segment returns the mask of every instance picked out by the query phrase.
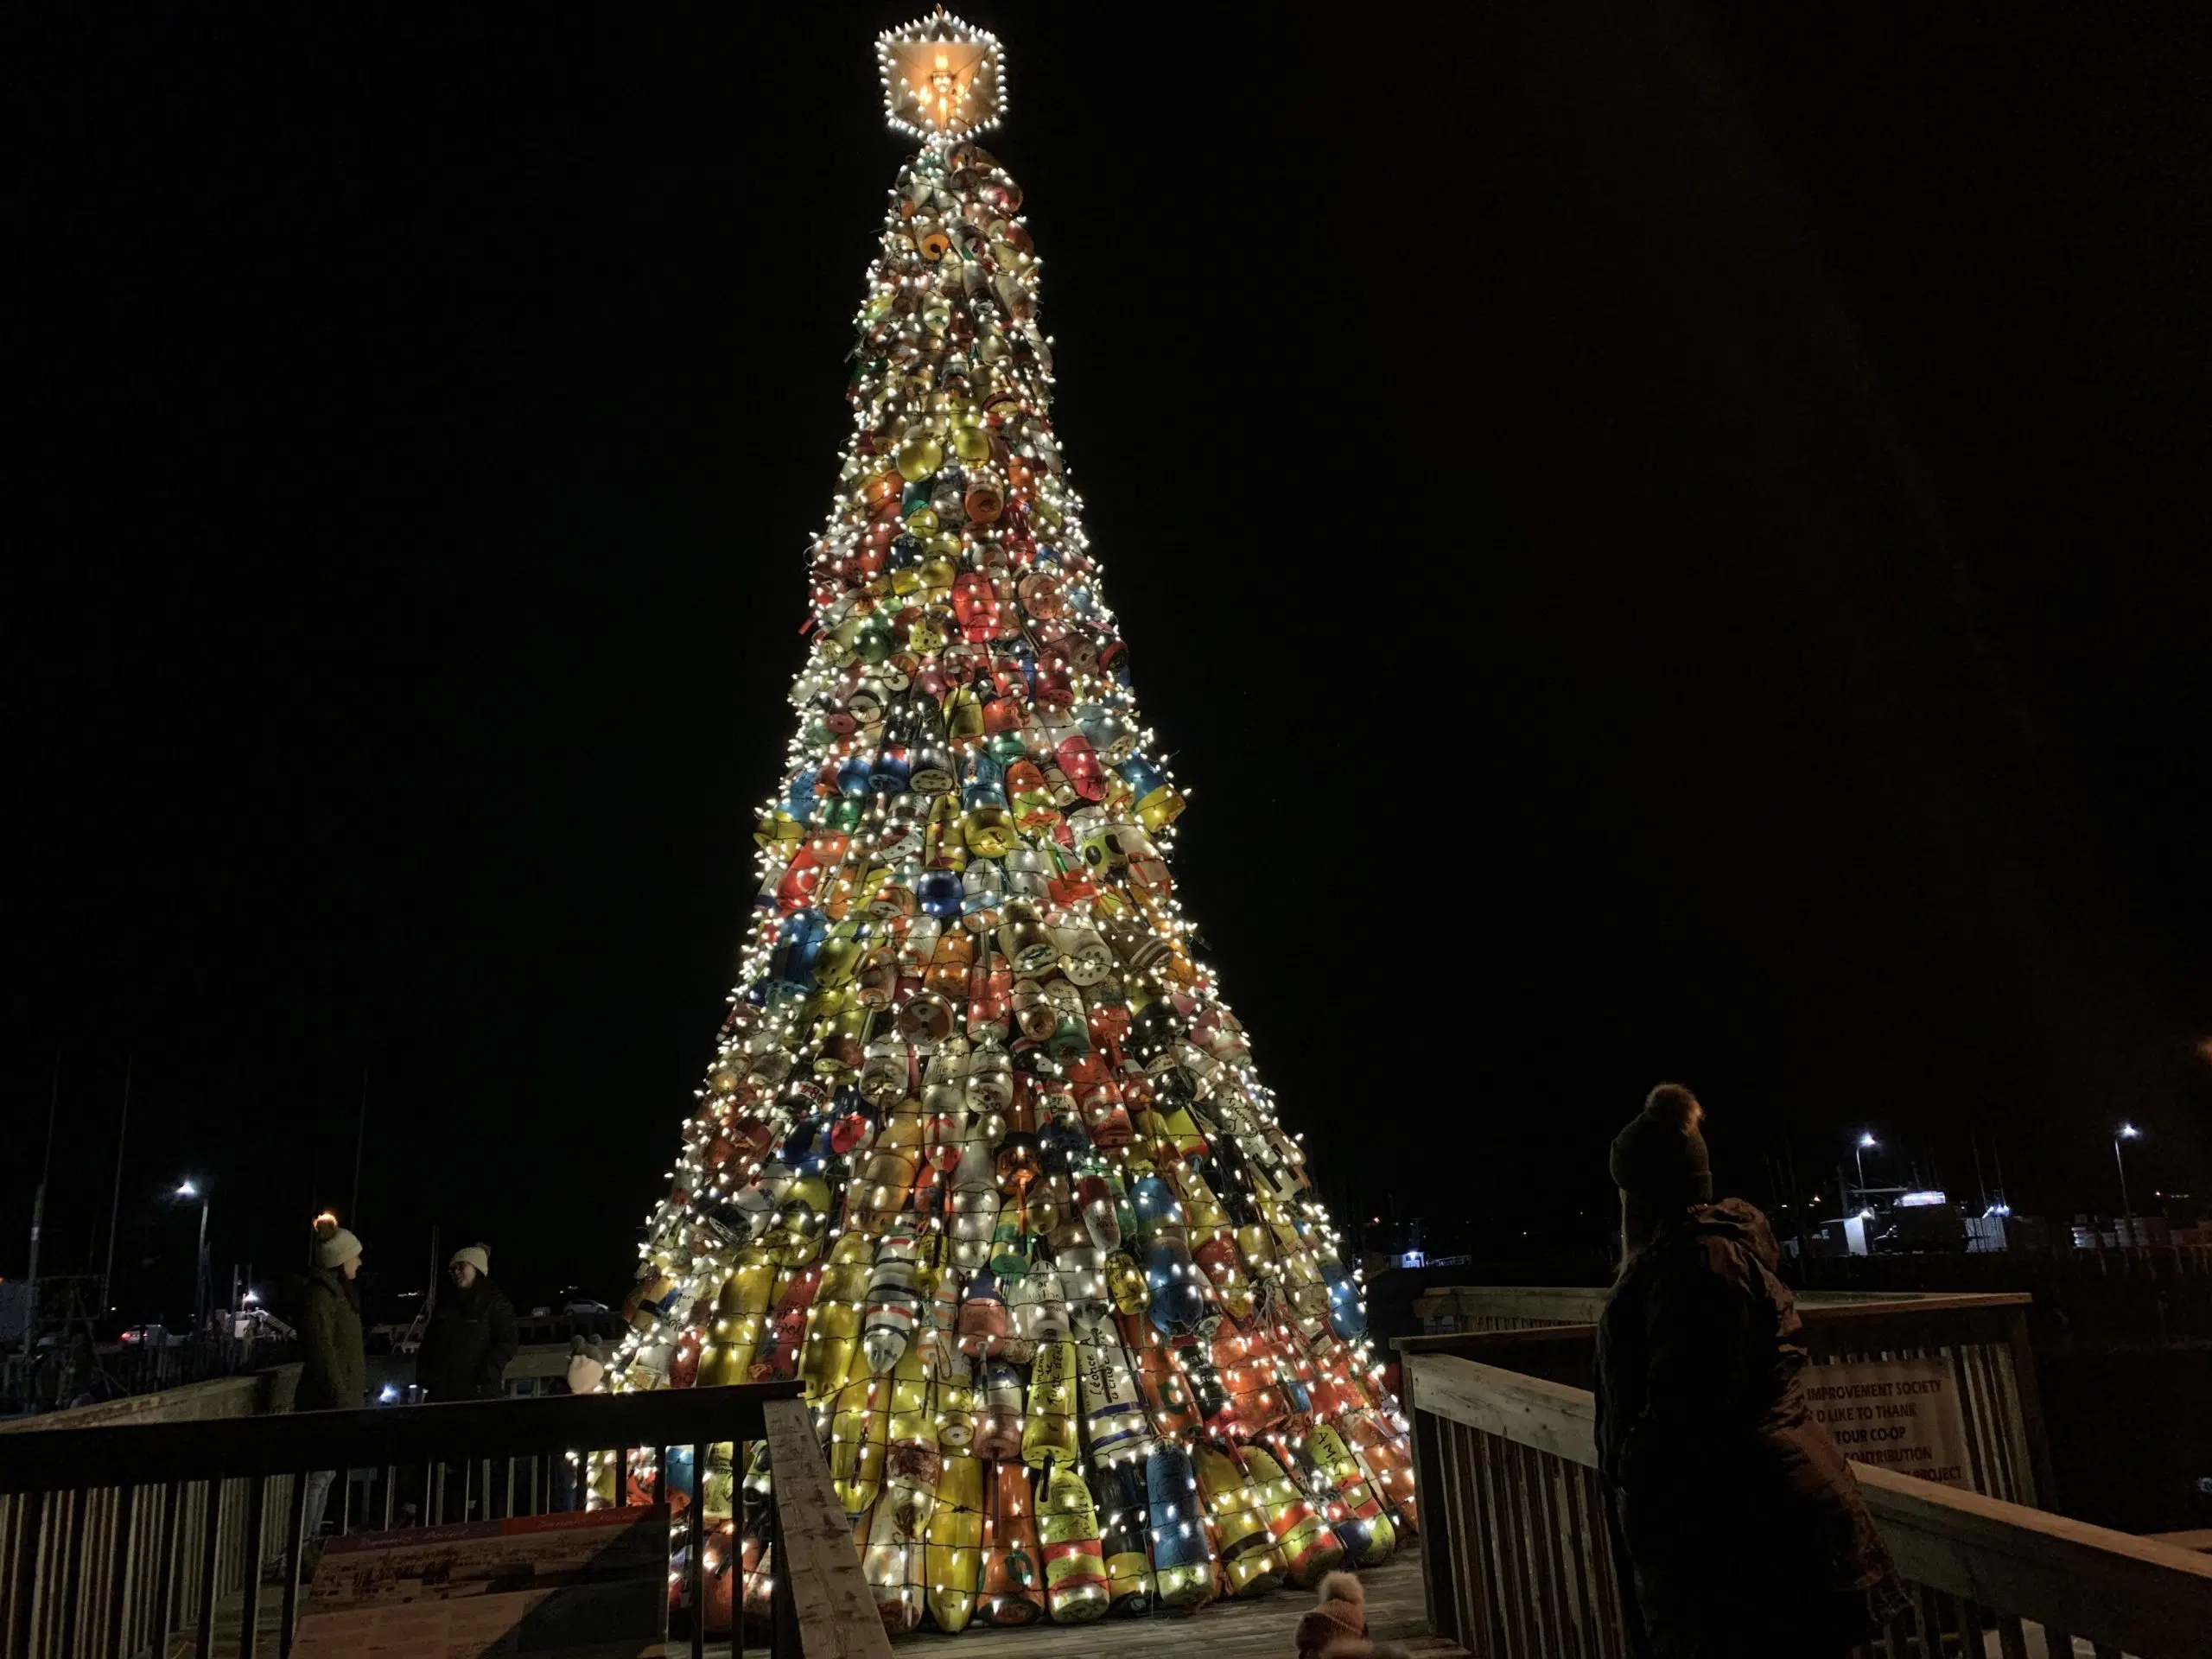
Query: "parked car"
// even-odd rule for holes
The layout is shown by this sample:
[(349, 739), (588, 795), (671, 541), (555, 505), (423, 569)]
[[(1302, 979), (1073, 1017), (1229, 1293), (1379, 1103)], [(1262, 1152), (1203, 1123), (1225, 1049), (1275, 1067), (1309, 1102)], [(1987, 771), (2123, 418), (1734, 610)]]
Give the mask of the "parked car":
[(611, 1311), (606, 1303), (590, 1299), (577, 1298), (568, 1300), (563, 1306), (563, 1313), (571, 1315), (602, 1315)]
[(172, 1347), (182, 1345), (186, 1339), (186, 1332), (170, 1332), (163, 1325), (154, 1324), (130, 1327), (122, 1332), (120, 1341), (126, 1344), (150, 1347)]

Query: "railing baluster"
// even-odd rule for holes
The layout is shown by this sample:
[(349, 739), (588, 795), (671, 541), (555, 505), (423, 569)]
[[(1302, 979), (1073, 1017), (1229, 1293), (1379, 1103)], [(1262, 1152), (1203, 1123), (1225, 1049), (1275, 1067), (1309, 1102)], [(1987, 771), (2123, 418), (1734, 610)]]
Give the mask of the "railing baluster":
[(1510, 1649), (1495, 1519), (1484, 1510), (1485, 1484), (1484, 1465), (1486, 1436), (1471, 1426), (1450, 1424), (1451, 1474), (1461, 1548), (1475, 1553), (1472, 1570), (1462, 1572), (1448, 1562), (1446, 1574), (1464, 1580), (1468, 1624), (1459, 1640), (1472, 1651), (1484, 1654), (1486, 1659), (1505, 1659)]
[(218, 1548), (220, 1538), (220, 1510), (226, 1483), (219, 1472), (211, 1474), (205, 1483), (201, 1530), (199, 1541), (200, 1563), (195, 1630), (196, 1655), (204, 1659), (212, 1655), (213, 1624), (217, 1587)]
[(1535, 1651), (1530, 1643), (1520, 1582), (1518, 1541), (1512, 1525), (1510, 1504), (1505, 1500), (1502, 1466), (1503, 1441), (1484, 1433), (1477, 1440), (1479, 1454), (1478, 1461), (1483, 1535), (1493, 1541), (1494, 1580), (1497, 1587), (1503, 1640), (1499, 1651), (1502, 1658)]
[[(708, 1532), (703, 1497), (709, 1446), (702, 1443), (693, 1446), (693, 1491), (690, 1506), (691, 1548), (685, 1566), (693, 1618), (690, 1642), (690, 1659), (703, 1659), (707, 1623), (704, 1558)], [(742, 1654), (741, 1613), (738, 1595), (733, 1594), (732, 1654)]]
[(19, 1496), (13, 1579), (14, 1586), (6, 1612), (6, 1631), (10, 1659), (32, 1659), (37, 1649), (33, 1623), (46, 1510), (51, 1493), (29, 1492)]
[[(794, 1577), (785, 1538), (784, 1505), (771, 1498), (770, 1531), (773, 1565), (770, 1590), (769, 1651), (772, 1659), (803, 1659), (803, 1650), (796, 1610)], [(741, 1637), (737, 1628), (733, 1630), (733, 1650), (741, 1648)], [(733, 1621), (734, 1626), (741, 1626), (741, 1615)]]
[(102, 1652), (118, 1659), (125, 1651), (124, 1635), (127, 1599), (133, 1561), (137, 1486), (127, 1484), (117, 1489), (114, 1514), (114, 1540), (108, 1565), (107, 1585), (103, 1624)]
[(1433, 1625), (1438, 1635), (1477, 1653), (1480, 1652), (1471, 1574), (1454, 1570), (1454, 1551), (1472, 1536), (1467, 1529), (1471, 1519), (1456, 1484), (1460, 1463), (1459, 1426), (1423, 1413), (1415, 1421), (1425, 1430), (1425, 1463), (1418, 1467), (1426, 1510), (1417, 1542), (1422, 1553), (1425, 1583)]
[(1566, 1651), (1560, 1629), (1560, 1610), (1552, 1573), (1551, 1554), (1553, 1541), (1548, 1515), (1542, 1500), (1542, 1484), (1538, 1465), (1541, 1452), (1516, 1444), (1511, 1447), (1516, 1470), (1514, 1488), (1516, 1507), (1522, 1517), (1528, 1550), (1529, 1592), (1543, 1652), (1556, 1655)]
[(1599, 1652), (1587, 1583), (1588, 1540), (1580, 1511), (1579, 1470), (1560, 1459), (1545, 1457), (1539, 1463), (1552, 1520), (1554, 1574), (1560, 1598), (1560, 1615), (1566, 1652), (1571, 1659), (1595, 1659)]
[(283, 1572), (283, 1591), (278, 1643), (279, 1659), (289, 1659), (297, 1618), (302, 1559), (304, 1549), (307, 1492), (311, 1476), (309, 1471), (294, 1471), (287, 1516)]
[(264, 1472), (248, 1477), (243, 1541), (245, 1562), (241, 1594), (238, 1659), (253, 1659), (257, 1643), (260, 1595), (260, 1565), (264, 1539), (268, 1477)]
[(165, 1487), (162, 1514), (156, 1539), (156, 1570), (158, 1579), (155, 1614), (153, 1646), (157, 1656), (166, 1656), (172, 1626), (177, 1560), (181, 1541), (180, 1535), (183, 1516), (184, 1483), (171, 1480)]
[[(1432, 1630), (1443, 1639), (1465, 1643), (1451, 1573), (1447, 1539), (1457, 1533), (1454, 1519), (1439, 1510), (1433, 1510), (1431, 1525), (1424, 1529), (1416, 1544), (1423, 1575), (1425, 1601)], [(1438, 1491), (1444, 1455), (1440, 1447), (1439, 1420), (1432, 1414), (1413, 1409), (1410, 1392), (1408, 1396), (1409, 1431), (1417, 1480), (1424, 1494)], [(735, 1530), (742, 1535), (741, 1523)]]
[(627, 1448), (617, 1447), (613, 1452), (613, 1506), (618, 1507), (628, 1507)]
[(79, 1486), (65, 1495), (57, 1495), (57, 1502), (66, 1501), (67, 1509), (64, 1570), (60, 1586), (59, 1634), (54, 1651), (60, 1656), (73, 1656), (79, 1621), (85, 1533), (89, 1514), (89, 1490)]

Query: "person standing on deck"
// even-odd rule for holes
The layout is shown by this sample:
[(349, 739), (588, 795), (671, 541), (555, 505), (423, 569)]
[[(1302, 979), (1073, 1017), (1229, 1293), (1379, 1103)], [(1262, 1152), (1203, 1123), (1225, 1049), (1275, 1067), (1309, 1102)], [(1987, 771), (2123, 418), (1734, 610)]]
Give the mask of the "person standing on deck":
[(1700, 1103), (1687, 1088), (1662, 1084), (1611, 1146), (1610, 1169), (1621, 1197), (1624, 1262), (1599, 1319), (1595, 1361), (1596, 1435), (1601, 1486), (1633, 1644), (1643, 1659), (1835, 1659), (1901, 1614), (1906, 1604), (1894, 1568), (1847, 1462), (1806, 1406), (1802, 1374), (1808, 1358), (1791, 1291), (1775, 1275), (1780, 1255), (1765, 1217), (1738, 1198), (1714, 1204)]
[[(327, 1212), (315, 1224), (315, 1265), (309, 1273), (301, 1327), (303, 1360), (294, 1402), (295, 1411), (356, 1409), (363, 1405), (366, 1385), (365, 1351), (359, 1289), (356, 1281), (364, 1249), (357, 1237)], [(335, 1471), (320, 1470), (306, 1474), (304, 1529), (308, 1537), (315, 1536), (321, 1524)]]
[(488, 1276), (488, 1249), (480, 1243), (456, 1251), (448, 1265), (451, 1284), (438, 1300), (425, 1332), (417, 1359), (417, 1380), (428, 1402), (499, 1398), (503, 1393), (503, 1374), (518, 1346), (514, 1308), (505, 1293)]

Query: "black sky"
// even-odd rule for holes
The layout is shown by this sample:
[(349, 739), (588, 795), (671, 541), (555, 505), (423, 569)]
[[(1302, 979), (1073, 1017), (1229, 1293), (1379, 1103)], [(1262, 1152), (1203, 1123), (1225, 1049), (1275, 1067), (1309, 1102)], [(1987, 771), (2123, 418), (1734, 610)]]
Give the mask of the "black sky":
[[(1996, 1131), (2019, 1204), (2109, 1208), (2110, 1125), (2142, 1122), (2144, 1186), (2204, 1179), (2212, 899), (2202, 809), (2212, 543), (2212, 29), (2179, 10), (1666, 6), (1292, 11), (1249, 38), (1096, 7), (976, 10), (1007, 41), (1014, 115), (991, 144), (1027, 188), (1061, 378), (1057, 413), (1148, 711), (1194, 794), (1179, 879), (1263, 1065), (1341, 1202), (1510, 1219), (1601, 1204), (1603, 1141), (1658, 1076), (1689, 1080), (1711, 1103), (1723, 1182), (1766, 1198), (1759, 1154), (1792, 1135), (1809, 1187), (1865, 1122), (1970, 1194), (1969, 1127)], [(95, 1251), (125, 1052), (137, 1054), (124, 1254), (184, 1260), (185, 1220), (152, 1200), (188, 1170), (213, 1184), (217, 1263), (288, 1257), (311, 1205), (345, 1195), (362, 1067), (372, 1091), (359, 1230), (403, 1279), (437, 1223), (534, 1297), (571, 1280), (616, 1292), (710, 1042), (753, 885), (752, 810), (779, 775), (804, 608), (803, 559), (844, 438), (847, 331), (900, 149), (879, 119), (870, 40), (902, 10), (316, 10), (180, 7), (8, 25), (8, 769), (0, 1271), (19, 1272), (51, 1063), (64, 1057), (52, 1248), (67, 1267)]]

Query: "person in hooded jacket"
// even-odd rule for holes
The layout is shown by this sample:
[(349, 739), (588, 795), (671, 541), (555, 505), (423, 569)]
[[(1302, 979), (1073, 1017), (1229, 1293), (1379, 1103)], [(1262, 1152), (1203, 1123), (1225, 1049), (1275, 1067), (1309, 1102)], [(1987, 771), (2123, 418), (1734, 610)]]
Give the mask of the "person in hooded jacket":
[(1701, 1106), (1688, 1089), (1662, 1084), (1612, 1143), (1609, 1167), (1621, 1194), (1624, 1262), (1599, 1319), (1595, 1360), (1596, 1436), (1601, 1485), (1632, 1642), (1641, 1659), (1834, 1659), (1901, 1615), (1906, 1605), (1894, 1567), (1847, 1464), (1807, 1406), (1802, 1375), (1808, 1358), (1791, 1291), (1775, 1275), (1780, 1255), (1764, 1215), (1740, 1198), (1713, 1203)]
[(516, 1316), (511, 1301), (488, 1275), (488, 1250), (480, 1243), (456, 1251), (448, 1266), (451, 1284), (438, 1298), (418, 1352), (416, 1379), (429, 1402), (499, 1398), (503, 1393), (503, 1373), (518, 1349)]

